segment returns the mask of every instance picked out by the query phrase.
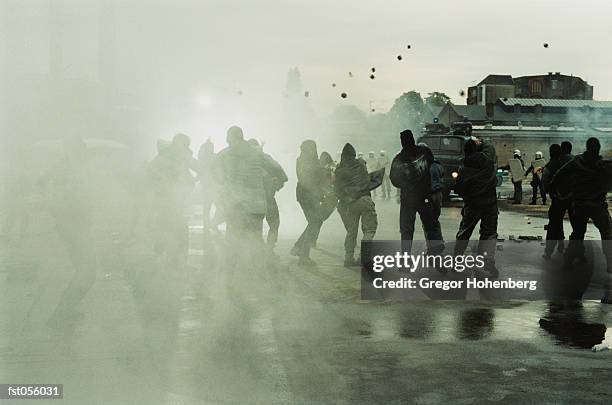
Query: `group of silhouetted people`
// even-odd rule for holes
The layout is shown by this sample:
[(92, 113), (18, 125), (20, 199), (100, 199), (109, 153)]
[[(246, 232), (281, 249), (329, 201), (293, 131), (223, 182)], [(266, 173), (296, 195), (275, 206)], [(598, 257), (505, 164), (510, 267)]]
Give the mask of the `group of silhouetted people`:
[[(439, 219), (444, 191), (444, 169), (426, 144), (417, 144), (411, 130), (406, 130), (400, 133), (401, 151), (393, 158), (388, 174), (384, 164), (374, 164), (374, 156), (369, 156), (370, 162), (359, 157), (354, 147), (347, 142), (336, 162), (327, 151), (319, 154), (314, 140), (302, 141), (296, 164), (296, 199), (304, 214), (307, 224), (291, 249), (300, 266), (316, 266), (309, 254), (316, 244), (324, 222), (337, 210), (346, 231), (344, 265), (348, 267), (361, 265), (355, 253), (360, 228), (363, 240), (373, 240), (378, 226), (378, 218), (372, 193), (388, 179), (400, 192), (399, 226), (403, 249), (409, 252), (414, 238), (416, 215), (420, 218), (429, 254), (443, 253), (445, 246)], [(170, 251), (175, 262), (186, 250), (187, 225), (181, 212), (194, 180), (189, 171), (196, 171), (204, 196), (204, 237), (218, 232), (217, 227), (221, 222), (226, 222), (226, 237), (237, 256), (255, 257), (263, 250), (275, 258), (274, 247), (277, 241), (280, 218), (275, 195), (289, 179), (279, 163), (263, 151), (262, 145), (254, 139), (246, 140), (240, 127), (231, 127), (227, 133), (227, 147), (215, 155), (211, 142), (203, 144), (197, 159), (193, 159), (189, 147), (189, 138), (179, 133), (169, 145), (164, 146), (150, 165), (151, 174), (156, 181), (156, 202), (160, 232), (156, 249)], [(544, 257), (550, 258), (556, 248), (564, 252), (566, 261), (583, 259), (583, 241), (588, 219), (592, 220), (601, 233), (610, 273), (612, 260), (608, 243), (612, 235), (612, 225), (606, 201), (610, 180), (610, 164), (601, 158), (599, 140), (591, 137), (586, 144), (586, 152), (572, 157), (570, 142), (550, 146), (550, 160), (540, 167), (533, 162), (525, 173), (533, 175), (534, 203), (539, 192), (545, 204), (547, 195), (551, 199)], [(453, 254), (463, 254), (474, 230), (479, 226), (479, 254), (487, 253), (482, 276), (496, 278), (498, 274), (494, 259), (498, 232), (497, 161), (495, 149), (491, 144), (472, 137), (464, 142), (464, 156), (455, 181), (454, 189), (464, 201)], [(564, 246), (563, 217), (569, 213), (572, 232), (568, 246)], [(263, 220), (269, 223), (267, 242), (268, 249), (263, 249)], [(522, 189), (515, 183), (515, 201), (521, 198)], [(388, 197), (390, 187), (386, 185), (382, 197)], [(537, 153), (535, 161), (543, 161), (542, 153)], [(214, 204), (216, 214), (211, 217), (211, 208)], [(522, 161), (519, 150), (515, 152), (516, 157)]]

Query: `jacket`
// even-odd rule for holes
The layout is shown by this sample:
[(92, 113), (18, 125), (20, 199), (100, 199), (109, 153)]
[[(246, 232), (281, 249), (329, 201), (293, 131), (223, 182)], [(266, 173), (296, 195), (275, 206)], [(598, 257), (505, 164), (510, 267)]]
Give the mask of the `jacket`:
[(431, 193), (431, 185), (430, 168), (426, 156), (428, 152), (428, 147), (418, 145), (410, 148), (405, 148), (395, 156), (392, 162), (389, 176), (392, 184), (396, 187), (401, 189), (401, 202), (409, 204), (421, 204)]
[(343, 150), (341, 160), (336, 169), (334, 187), (335, 191), (340, 203), (349, 203), (362, 197), (370, 195), (369, 187), (370, 179), (366, 166), (361, 159), (356, 158), (351, 145), (347, 144)]
[(552, 181), (552, 186), (557, 189), (567, 186), (575, 203), (580, 204), (594, 204), (605, 203), (608, 190), (610, 186), (612, 165), (609, 161), (605, 161), (599, 156), (595, 157), (591, 156), (586, 152), (577, 156), (562, 167), (555, 174)]
[(259, 215), (266, 213), (266, 196), (264, 186), (264, 178), (266, 174), (273, 175), (275, 170), (270, 161), (266, 160), (263, 153), (250, 145), (245, 141), (240, 141), (233, 145), (228, 147), (219, 152), (217, 160), (219, 173), (223, 190), (223, 200), (229, 209), (239, 210), (248, 214)]
[(497, 196), (496, 187), (497, 183), (495, 163), (495, 150), (493, 146), (489, 144), (483, 144), (482, 150), (464, 158), (461, 167), (459, 168), (458, 175), (455, 187), (455, 191), (462, 197), (466, 205), (479, 206), (487, 206), (497, 203)]
[(443, 180), (444, 174), (444, 167), (436, 160), (430, 165), (431, 189), (432, 192), (437, 192), (443, 190), (444, 186)]

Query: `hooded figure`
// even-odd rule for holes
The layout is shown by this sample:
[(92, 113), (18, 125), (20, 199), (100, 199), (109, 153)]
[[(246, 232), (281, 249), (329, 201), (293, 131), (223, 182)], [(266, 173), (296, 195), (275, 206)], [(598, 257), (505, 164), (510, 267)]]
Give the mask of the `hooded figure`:
[(356, 154), (355, 150), (351, 144), (347, 143), (344, 147), (341, 154), (341, 160), (336, 169), (336, 192), (341, 203), (353, 201), (363, 196), (371, 194), (368, 189), (369, 181), (368, 171), (362, 160), (356, 158)]
[(322, 213), (322, 203), (324, 195), (324, 183), (326, 172), (321, 164), (318, 156), (316, 143), (312, 140), (306, 140), (301, 144), (300, 149), (301, 152), (296, 162), (296, 171), (298, 183), (296, 189), (296, 198), (302, 209), (307, 221), (307, 226), (298, 239), (291, 250), (291, 254), (299, 257), (298, 265), (311, 266), (317, 265), (310, 257), (310, 250), (314, 245), (324, 220)]
[(342, 149), (341, 160), (337, 167), (335, 174), (335, 183), (334, 188), (339, 199), (338, 210), (347, 232), (345, 240), (345, 257), (344, 266), (350, 266), (359, 265), (359, 261), (355, 260), (354, 253), (356, 245), (360, 221), (364, 240), (370, 240), (374, 238), (378, 225), (375, 205), (370, 195), (369, 187), (370, 178), (365, 164), (356, 157), (355, 148), (348, 142)]
[(564, 242), (565, 236), (563, 228), (563, 223), (566, 213), (570, 211), (571, 205), (571, 200), (567, 198), (559, 198), (557, 192), (552, 188), (551, 183), (552, 179), (558, 170), (569, 160), (567, 156), (562, 154), (562, 150), (559, 144), (552, 144), (549, 149), (550, 160), (544, 167), (542, 178), (542, 184), (544, 191), (551, 198), (551, 203), (548, 212), (548, 217), (549, 221), (546, 230), (546, 244), (544, 258), (549, 259), (554, 251), (556, 246), (559, 252), (564, 252)]
[(411, 251), (411, 242), (414, 236), (414, 228), (417, 212), (421, 220), (426, 240), (430, 249), (435, 245), (439, 247), (439, 243), (432, 244), (428, 241), (441, 241), (442, 237), (433, 220), (433, 212), (430, 198), (431, 192), (430, 164), (426, 158), (431, 152), (428, 147), (415, 144), (414, 136), (410, 130), (404, 130), (400, 134), (402, 149), (394, 158), (391, 165), (390, 178), (393, 185), (401, 190), (400, 203), (400, 230), (403, 243), (403, 250), (407, 252)]
[(571, 265), (575, 259), (584, 258), (584, 247), (583, 242), (587, 227), (588, 220), (591, 219), (595, 227), (599, 230), (602, 242), (604, 255), (606, 256), (608, 277), (605, 286), (605, 292), (602, 303), (612, 303), (610, 292), (612, 285), (612, 228), (612, 220), (609, 213), (606, 198), (612, 179), (612, 162), (603, 160), (599, 154), (601, 146), (598, 138), (589, 138), (586, 143), (586, 151), (582, 154), (577, 156), (558, 170), (552, 180), (552, 185), (555, 189), (558, 184), (568, 182), (573, 197), (571, 210), (570, 219), (572, 227), (569, 244), (565, 252), (565, 260), (567, 264)]
[(471, 139), (464, 144), (465, 156), (459, 169), (455, 189), (465, 202), (462, 211), (462, 219), (456, 236), (455, 255), (462, 255), (476, 226), (480, 221), (480, 239), (478, 247), (478, 252), (485, 255), (485, 275), (495, 278), (498, 274), (494, 261), (494, 256), (496, 247), (498, 216), (496, 186), (497, 182), (496, 175), (496, 153), (492, 145)]
[(261, 151), (251, 146), (244, 138), (241, 127), (233, 126), (227, 132), (228, 147), (219, 152), (217, 168), (223, 189), (223, 199), (228, 226), (227, 233), (229, 237), (239, 239), (245, 236), (261, 241), (263, 230), (263, 220), (266, 213), (266, 195), (264, 187), (264, 175), (274, 173), (274, 169), (266, 159)]

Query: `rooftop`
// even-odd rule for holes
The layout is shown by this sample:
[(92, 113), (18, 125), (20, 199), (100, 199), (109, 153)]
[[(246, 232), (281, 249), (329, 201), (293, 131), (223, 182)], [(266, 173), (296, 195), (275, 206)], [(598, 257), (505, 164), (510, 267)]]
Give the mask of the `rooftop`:
[(581, 108), (587, 106), (593, 108), (612, 108), (612, 101), (582, 100), (554, 99), (539, 99), (517, 98), (500, 98), (499, 100), (503, 105), (510, 106), (517, 104), (524, 106), (532, 107), (537, 105), (541, 105), (544, 107), (554, 107), (577, 108)]
[(514, 83), (513, 79), (511, 75), (504, 75), (490, 74), (482, 80), (478, 85), (479, 86), (483, 84), (496, 85), (514, 85)]

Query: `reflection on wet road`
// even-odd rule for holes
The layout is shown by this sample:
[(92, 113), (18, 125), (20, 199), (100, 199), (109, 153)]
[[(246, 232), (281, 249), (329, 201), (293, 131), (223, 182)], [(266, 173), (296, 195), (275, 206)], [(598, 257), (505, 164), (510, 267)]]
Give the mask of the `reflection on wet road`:
[[(280, 258), (272, 267), (252, 262), (202, 267), (202, 251), (195, 227), (188, 267), (179, 272), (166, 266), (143, 245), (135, 244), (100, 256), (97, 281), (80, 308), (83, 318), (59, 330), (45, 325), (70, 277), (66, 255), (52, 235), (27, 235), (27, 243), (13, 241), (2, 245), (0, 357), (0, 382), (63, 382), (66, 403), (170, 403), (185, 404), (218, 403), (366, 403), (399, 401), (410, 403), (473, 403), (486, 399), (503, 403), (610, 403), (612, 373), (611, 351), (592, 353), (591, 346), (612, 341), (610, 309), (595, 302), (559, 305), (542, 302), (405, 302), (360, 300), (359, 272), (342, 267), (341, 229), (335, 217), (322, 230), (320, 245), (312, 255), (319, 264), (318, 268), (299, 268), (287, 253), (293, 241), (286, 236), (277, 248)], [(393, 216), (382, 220), (381, 239), (396, 234)], [(442, 220), (452, 235), (455, 212), (448, 210)], [(36, 249), (35, 260), (28, 250)], [(105, 251), (101, 241), (98, 251)]]

